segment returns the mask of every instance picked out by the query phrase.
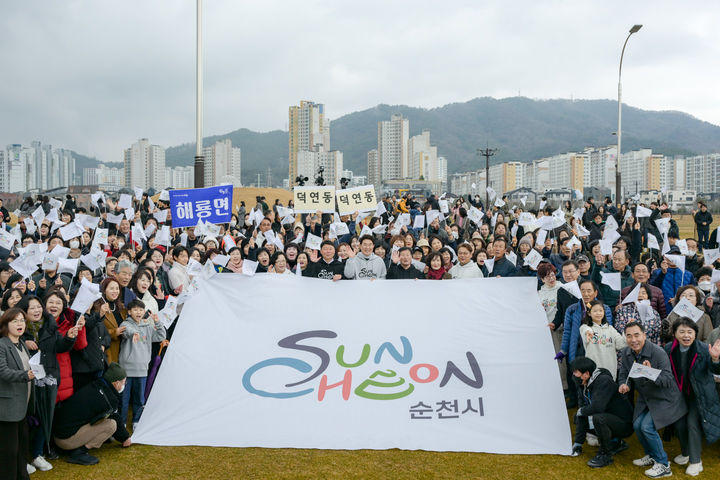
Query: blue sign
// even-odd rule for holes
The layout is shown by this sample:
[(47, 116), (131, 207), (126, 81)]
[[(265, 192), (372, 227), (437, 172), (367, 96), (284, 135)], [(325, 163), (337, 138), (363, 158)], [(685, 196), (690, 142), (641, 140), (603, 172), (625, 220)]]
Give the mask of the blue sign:
[(172, 219), (172, 228), (195, 227), (200, 219), (207, 223), (217, 224), (230, 222), (232, 213), (233, 185), (222, 185), (207, 188), (195, 189), (169, 190)]

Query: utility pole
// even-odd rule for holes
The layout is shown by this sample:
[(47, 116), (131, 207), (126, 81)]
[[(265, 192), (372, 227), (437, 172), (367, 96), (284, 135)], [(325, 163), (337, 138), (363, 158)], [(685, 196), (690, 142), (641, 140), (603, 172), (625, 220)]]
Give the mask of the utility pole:
[(489, 211), (490, 208), (489, 203), (489, 191), (488, 193), (487, 188), (489, 185), (489, 158), (495, 155), (498, 149), (492, 149), (488, 148), (486, 143), (486, 149), (477, 149), (478, 154), (485, 157), (486, 163), (485, 167), (486, 173), (486, 202), (485, 205), (486, 211)]
[(202, 92), (203, 88), (202, 83), (203, 78), (202, 73), (202, 0), (197, 0), (197, 16), (196, 61), (196, 153), (194, 159), (194, 188), (204, 188), (204, 166), (205, 160), (203, 155), (202, 140)]

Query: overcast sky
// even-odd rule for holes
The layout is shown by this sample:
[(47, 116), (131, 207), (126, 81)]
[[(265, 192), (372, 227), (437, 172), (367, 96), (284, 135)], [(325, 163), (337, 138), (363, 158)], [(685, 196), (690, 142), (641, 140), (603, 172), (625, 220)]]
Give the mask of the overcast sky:
[[(205, 103), (204, 135), (221, 134), (240, 128), (262, 131), (287, 128), (287, 107), (303, 99), (324, 103), (330, 119), (382, 103), (432, 108), (481, 96), (505, 97), (519, 95), (535, 98), (617, 98), (617, 70), (622, 44), (630, 27), (637, 22), (645, 25), (628, 43), (623, 70), (623, 102), (650, 110), (680, 110), (720, 126), (720, 2), (608, 1), (376, 1), (204, 0)], [(23, 143), (36, 139), (108, 161), (121, 161), (122, 150), (142, 136), (165, 147), (195, 140), (195, 0), (87, 0), (83, 1), (3, 0), (0, 15), (0, 144)]]

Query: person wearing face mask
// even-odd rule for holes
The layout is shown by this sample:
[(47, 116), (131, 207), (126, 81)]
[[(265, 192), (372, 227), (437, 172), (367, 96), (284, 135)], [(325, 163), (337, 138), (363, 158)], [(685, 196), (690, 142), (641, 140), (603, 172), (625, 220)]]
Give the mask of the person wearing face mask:
[(53, 433), (56, 444), (61, 448), (69, 451), (68, 462), (83, 465), (93, 465), (99, 462), (98, 458), (88, 454), (89, 449), (98, 449), (111, 437), (121, 443), (123, 447), (128, 447), (133, 443), (120, 415), (121, 394), (124, 390), (127, 376), (125, 370), (117, 363), (110, 363), (103, 376), (78, 391), (57, 409)]
[(573, 443), (572, 457), (582, 454), (582, 446), (586, 441), (588, 433), (593, 429), (598, 441), (599, 447), (596, 456), (586, 463), (593, 468), (601, 468), (613, 464), (613, 456), (630, 447), (623, 439), (632, 435), (633, 431), (632, 421), (633, 415), (633, 408), (629, 401), (618, 392), (618, 386), (610, 372), (606, 368), (598, 367), (592, 359), (585, 357), (577, 357), (570, 367), (580, 403), (575, 419), (576, 428)]
[(686, 257), (685, 264), (685, 269), (691, 273), (694, 276), (699, 269), (704, 266), (704, 262), (702, 257), (697, 255), (698, 251), (698, 242), (693, 238), (687, 238), (685, 240), (688, 250)]
[(720, 327), (720, 302), (718, 298), (719, 293), (718, 288), (720, 282), (714, 283), (712, 281), (713, 269), (707, 266), (700, 269), (696, 272), (697, 285), (704, 296), (703, 306), (705, 311), (709, 316), (711, 320), (714, 329)]
[(686, 317), (681, 317), (673, 326), (673, 341), (665, 345), (665, 350), (669, 357), (676, 384), (682, 393), (688, 408), (688, 413), (676, 423), (676, 427), (681, 447), (681, 454), (675, 457), (674, 462), (679, 465), (688, 465), (686, 475), (695, 476), (703, 471), (701, 459), (702, 437), (704, 433), (708, 443), (712, 443), (720, 439), (720, 402), (715, 387), (714, 375), (720, 374), (720, 340), (716, 340), (714, 344), (710, 345), (697, 340), (698, 328), (694, 321)]

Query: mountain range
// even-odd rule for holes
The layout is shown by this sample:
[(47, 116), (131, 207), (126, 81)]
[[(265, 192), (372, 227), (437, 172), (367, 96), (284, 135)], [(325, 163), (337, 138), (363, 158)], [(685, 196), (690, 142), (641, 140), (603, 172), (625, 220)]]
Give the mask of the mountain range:
[[(359, 175), (367, 174), (367, 152), (377, 147), (377, 121), (390, 120), (391, 114), (400, 114), (409, 119), (410, 137), (429, 129), (432, 143), (437, 145), (439, 155), (447, 159), (449, 173), (476, 170), (485, 164), (475, 151), (486, 146), (499, 149), (491, 162), (528, 161), (565, 152), (580, 151), (587, 146), (603, 146), (616, 144), (617, 102), (610, 100), (539, 100), (522, 97), (499, 99), (484, 97), (431, 109), (397, 105), (382, 105), (346, 115), (331, 121), (331, 148), (343, 151), (344, 167)], [(679, 111), (651, 111), (623, 105), (623, 152), (644, 147), (665, 155), (685, 155), (720, 152), (720, 127)], [(274, 186), (288, 175), (288, 133), (283, 131), (255, 132), (243, 128), (229, 133), (204, 138), (205, 145), (227, 138), (242, 149), (242, 184), (256, 183), (260, 172), (263, 184), (269, 168)], [(166, 166), (183, 166), (193, 164), (194, 142), (166, 148)], [(82, 157), (81, 164), (95, 160)]]

